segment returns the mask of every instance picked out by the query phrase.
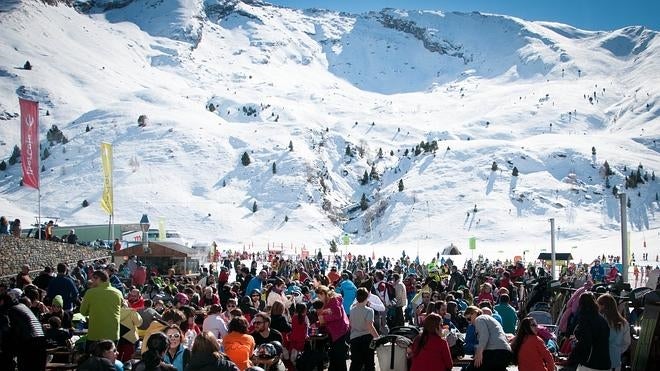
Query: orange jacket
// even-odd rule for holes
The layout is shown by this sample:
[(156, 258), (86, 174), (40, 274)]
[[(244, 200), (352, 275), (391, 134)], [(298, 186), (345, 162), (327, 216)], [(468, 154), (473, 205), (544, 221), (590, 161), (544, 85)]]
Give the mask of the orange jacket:
[(253, 337), (248, 334), (243, 334), (233, 331), (225, 335), (222, 340), (225, 354), (228, 356), (230, 360), (236, 364), (241, 371), (246, 370), (250, 365), (250, 359), (255, 347), (255, 342)]

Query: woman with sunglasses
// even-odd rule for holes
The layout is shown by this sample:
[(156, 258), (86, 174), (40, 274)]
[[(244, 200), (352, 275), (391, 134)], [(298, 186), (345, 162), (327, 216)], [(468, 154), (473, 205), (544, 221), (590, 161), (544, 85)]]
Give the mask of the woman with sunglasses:
[(221, 315), (222, 318), (225, 322), (225, 324), (228, 324), (229, 322), (233, 317), (231, 314), (232, 311), (238, 309), (238, 302), (236, 298), (231, 298), (226, 301), (225, 306), (225, 310)]
[(250, 298), (252, 306), (258, 311), (265, 311), (266, 307), (266, 303), (262, 298), (261, 293), (258, 289), (254, 289), (250, 294)]
[(555, 365), (553, 357), (545, 345), (542, 339), (537, 335), (538, 331), (538, 326), (535, 320), (530, 317), (526, 317), (520, 323), (514, 340), (512, 346), (513, 360), (520, 370), (529, 371), (555, 371)]
[(164, 357), (164, 361), (174, 366), (179, 371), (184, 371), (190, 358), (190, 351), (183, 346), (182, 341), (184, 337), (183, 331), (176, 325), (167, 326), (164, 331), (169, 340), (169, 347)]

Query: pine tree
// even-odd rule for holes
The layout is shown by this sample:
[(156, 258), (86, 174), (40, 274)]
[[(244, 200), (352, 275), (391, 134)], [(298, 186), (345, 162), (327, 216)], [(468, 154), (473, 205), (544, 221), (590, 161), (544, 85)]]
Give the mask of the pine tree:
[(41, 168), (41, 172), (45, 172), (46, 170), (45, 165), (42, 165)]
[(659, 200), (660, 202), (659, 195), (656, 191), (656, 197), (655, 198), (658, 203)]
[(290, 140), (289, 144), (288, 148), (289, 146), (289, 151), (293, 151), (293, 144), (291, 140)]
[(288, 222), (289, 219), (287, 215), (285, 215), (284, 222)]
[(258, 209), (256, 201), (254, 201), (253, 204), (252, 208), (252, 212), (255, 213)]
[(13, 151), (8, 161), (9, 165), (13, 165), (17, 163), (18, 162), (18, 158), (21, 156), (21, 152), (19, 147), (17, 146), (19, 145), (15, 145), (13, 149)]
[(519, 175), (519, 171), (518, 171), (517, 167), (514, 166), (512, 173), (512, 176), (517, 177)]
[(350, 147), (351, 146), (347, 144), (345, 151), (345, 155), (351, 157), (353, 157), (354, 156), (352, 151)]
[(361, 185), (365, 185), (368, 184), (369, 180), (369, 177), (367, 171), (365, 170), (361, 179), (360, 182)]
[(85, 199), (84, 201), (83, 199), (82, 206), (83, 207), (87, 207), (89, 206), (89, 202)]
[(592, 146), (592, 155), (596, 155), (596, 151), (595, 146)]
[(392, 149), (390, 152), (390, 156), (394, 156), (394, 153)]
[(398, 185), (398, 191), (401, 192), (404, 190), (404, 184), (402, 179), (400, 179)]
[(360, 207), (362, 211), (367, 210), (368, 206), (369, 207), (366, 196), (363, 192), (360, 202)]
[(421, 149), (419, 145), (416, 145), (414, 151), (415, 156), (419, 156), (421, 153)]
[(618, 194), (618, 187), (615, 185), (612, 189), (612, 194), (615, 196), (619, 195)]
[(42, 160), (43, 160), (47, 159), (50, 155), (50, 150), (49, 152), (48, 148), (45, 148), (42, 155)]
[(223, 178), (222, 187), (226, 187), (226, 180), (224, 179)]
[(91, 130), (90, 126), (88, 125), (87, 124), (85, 131), (88, 132)]
[(605, 186), (608, 190), (611, 187), (609, 177), (608, 175), (606, 178), (605, 185)]
[(406, 148), (404, 152), (404, 156), (406, 156), (407, 157), (409, 153), (409, 150)]
[(251, 162), (250, 158), (247, 152), (244, 152), (244, 153), (241, 158), (241, 163), (242, 161), (243, 166), (248, 166)]
[(0, 163), (0, 171), (5, 171), (7, 168), (7, 163), (3, 159)]
[(630, 198), (628, 198), (627, 203), (627, 207), (630, 208), (631, 208), (631, 203)]
[(383, 153), (382, 148), (379, 148), (378, 151), (377, 155), (379, 159), (380, 158), (383, 158)]
[(371, 170), (369, 175), (372, 180), (377, 180), (379, 179), (379, 175), (374, 165), (372, 165)]
[(648, 182), (649, 180), (649, 175), (647, 170), (644, 174), (643, 178), (645, 182)]
[(657, 180), (656, 179), (654, 171), (652, 171), (651, 180), (653, 181)]
[(639, 184), (644, 184), (644, 181), (641, 172), (641, 166), (640, 164), (640, 168), (637, 169), (636, 176), (636, 183)]
[(491, 167), (492, 172), (493, 171), (497, 171), (498, 170), (498, 166), (496, 162), (494, 160)]
[(277, 173), (276, 164), (277, 163), (273, 162), (272, 167), (272, 173), (275, 174)]

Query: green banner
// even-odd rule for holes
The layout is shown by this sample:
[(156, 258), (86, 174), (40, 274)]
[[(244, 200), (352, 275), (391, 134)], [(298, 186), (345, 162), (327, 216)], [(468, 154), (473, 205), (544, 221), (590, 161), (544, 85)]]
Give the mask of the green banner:
[(474, 250), (476, 249), (476, 237), (473, 237), (469, 238), (469, 249)]

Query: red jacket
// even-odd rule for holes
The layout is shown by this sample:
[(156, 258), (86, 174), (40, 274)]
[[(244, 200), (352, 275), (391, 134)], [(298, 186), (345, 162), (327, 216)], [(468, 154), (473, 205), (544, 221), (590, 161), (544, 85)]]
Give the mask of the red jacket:
[(518, 369), (526, 371), (555, 371), (555, 365), (553, 357), (546, 347), (542, 339), (537, 336), (527, 335), (518, 352)]
[(308, 327), (308, 321), (306, 316), (304, 316), (303, 321), (299, 321), (297, 313), (291, 317), (292, 330), (289, 336), (289, 346), (291, 349), (295, 349), (299, 351), (303, 351), (307, 337)]
[(418, 336), (413, 343), (413, 352), (412, 363), (410, 371), (428, 371), (432, 370), (443, 371), (451, 370), (453, 367), (453, 363), (448, 343), (438, 335), (434, 334), (428, 336), (426, 344), (419, 351), (417, 350), (419, 341), (422, 336)]

